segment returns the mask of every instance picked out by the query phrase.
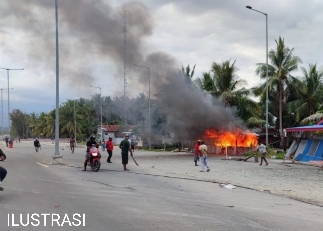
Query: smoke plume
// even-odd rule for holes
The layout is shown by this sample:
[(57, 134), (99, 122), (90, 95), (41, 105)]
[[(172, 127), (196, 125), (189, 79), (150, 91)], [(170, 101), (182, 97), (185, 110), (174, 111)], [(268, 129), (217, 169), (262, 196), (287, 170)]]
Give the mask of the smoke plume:
[[(117, 81), (123, 84), (124, 42), (123, 28), (124, 24), (124, 10), (126, 10), (127, 20), (126, 65), (138, 64), (149, 67), (151, 72), (152, 95), (156, 94), (156, 98), (167, 115), (168, 125), (178, 139), (195, 138), (200, 137), (207, 128), (216, 128), (224, 130), (231, 130), (237, 126), (242, 127), (241, 123), (234, 116), (231, 110), (220, 106), (219, 102), (214, 102), (200, 90), (186, 81), (180, 70), (181, 65), (175, 58), (168, 54), (161, 52), (155, 52), (147, 55), (143, 48), (144, 38), (153, 33), (154, 21), (147, 8), (141, 2), (129, 2), (116, 8), (111, 7), (108, 2), (103, 0), (59, 0), (60, 52), (61, 75), (64, 81), (74, 84), (79, 87), (88, 86), (95, 81), (95, 77), (91, 72), (91, 67), (97, 63), (113, 63), (118, 70)], [(49, 69), (53, 69), (55, 62), (55, 51), (54, 30), (55, 26), (54, 9), (54, 0), (34, 0), (22, 1), (2, 0), (1, 14), (4, 18), (0, 23), (3, 28), (14, 28), (15, 30), (26, 31), (26, 36), (29, 42), (27, 52), (28, 57)], [(147, 89), (147, 76), (139, 76), (138, 84)]]

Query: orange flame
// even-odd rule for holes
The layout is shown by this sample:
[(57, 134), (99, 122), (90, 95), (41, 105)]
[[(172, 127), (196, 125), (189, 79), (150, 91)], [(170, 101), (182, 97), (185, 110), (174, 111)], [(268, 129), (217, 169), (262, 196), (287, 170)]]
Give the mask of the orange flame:
[(245, 147), (249, 147), (257, 145), (257, 137), (254, 133), (242, 132), (238, 129), (235, 130), (235, 132), (223, 131), (218, 131), (214, 129), (210, 129), (206, 130), (204, 135), (204, 139), (209, 140), (213, 140), (215, 146), (226, 146), (224, 147), (230, 146)]

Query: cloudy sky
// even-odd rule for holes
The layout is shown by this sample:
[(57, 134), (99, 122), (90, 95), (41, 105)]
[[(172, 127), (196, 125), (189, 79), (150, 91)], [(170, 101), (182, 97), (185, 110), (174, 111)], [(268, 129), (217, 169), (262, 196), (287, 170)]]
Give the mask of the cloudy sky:
[[(123, 96), (123, 59), (121, 50), (123, 46), (123, 25), (122, 8), (127, 11), (127, 66), (127, 95), (134, 96), (142, 91), (147, 93), (147, 82), (142, 79), (137, 79), (137, 75), (144, 75), (144, 70), (138, 70), (130, 63), (150, 64), (152, 76), (159, 71), (158, 66), (146, 60), (145, 55), (158, 51), (164, 52), (173, 57), (178, 67), (196, 64), (195, 78), (210, 70), (212, 62), (220, 62), (230, 59), (236, 62), (239, 77), (248, 81), (248, 87), (260, 84), (260, 79), (255, 74), (256, 63), (265, 62), (265, 15), (246, 9), (246, 4), (268, 14), (269, 36), (269, 50), (275, 47), (275, 39), (282, 35), (287, 46), (295, 49), (294, 54), (300, 57), (304, 63), (300, 66), (307, 67), (309, 63), (323, 64), (323, 54), (321, 50), (323, 19), (321, 11), (323, 2), (316, 0), (301, 1), (297, 0), (265, 0), (261, 1), (253, 0), (145, 0), (134, 2), (115, 0), (59, 0), (60, 49), (60, 101), (83, 97), (87, 98), (100, 91), (89, 86), (102, 86), (102, 96)], [(10, 109), (18, 108), (28, 113), (32, 112), (51, 111), (55, 103), (55, 31), (54, 0), (2, 0), (0, 7), (2, 18), (0, 22), (0, 67), (11, 68), (25, 68), (24, 71), (10, 71), (10, 87), (15, 88), (10, 93)], [(0, 69), (0, 88), (7, 88), (7, 72)], [(3, 97), (5, 119), (7, 111), (7, 94), (4, 90)]]

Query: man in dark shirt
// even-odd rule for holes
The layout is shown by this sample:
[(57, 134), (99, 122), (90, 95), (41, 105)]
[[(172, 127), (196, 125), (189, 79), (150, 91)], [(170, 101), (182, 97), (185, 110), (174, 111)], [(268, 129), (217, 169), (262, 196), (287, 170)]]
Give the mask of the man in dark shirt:
[(128, 133), (127, 135), (126, 133), (125, 139), (120, 143), (119, 147), (121, 150), (122, 159), (122, 163), (124, 168), (124, 171), (128, 171), (130, 170), (126, 168), (126, 166), (128, 163), (128, 156), (129, 156), (128, 154), (129, 150), (131, 154), (129, 155), (133, 156), (133, 153), (131, 149), (130, 142), (128, 141), (129, 137)]
[(89, 141), (87, 141), (86, 145), (87, 147), (85, 159), (83, 172), (84, 171), (86, 171), (87, 163), (89, 161), (90, 157), (90, 152), (89, 152), (93, 145), (97, 146), (97, 142), (95, 141), (96, 137), (95, 136), (91, 136)]
[(39, 140), (36, 138), (34, 141), (34, 145), (36, 152), (38, 152), (38, 148), (42, 147), (41, 146)]
[[(5, 188), (1, 187), (1, 184), (4, 179), (5, 178), (7, 174), (7, 170), (4, 168), (0, 166), (0, 191), (3, 191), (4, 189)], [(0, 161), (4, 161), (6, 158), (6, 156), (0, 148)]]

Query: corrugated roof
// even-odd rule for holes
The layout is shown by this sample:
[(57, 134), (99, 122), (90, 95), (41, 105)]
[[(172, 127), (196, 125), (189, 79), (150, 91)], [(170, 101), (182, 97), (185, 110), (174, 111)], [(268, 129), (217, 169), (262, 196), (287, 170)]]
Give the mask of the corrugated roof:
[(298, 132), (303, 131), (301, 132), (308, 131), (313, 131), (311, 132), (318, 131), (322, 131), (323, 129), (323, 125), (312, 125), (308, 126), (304, 126), (298, 127), (286, 128), (286, 131), (289, 132)]

